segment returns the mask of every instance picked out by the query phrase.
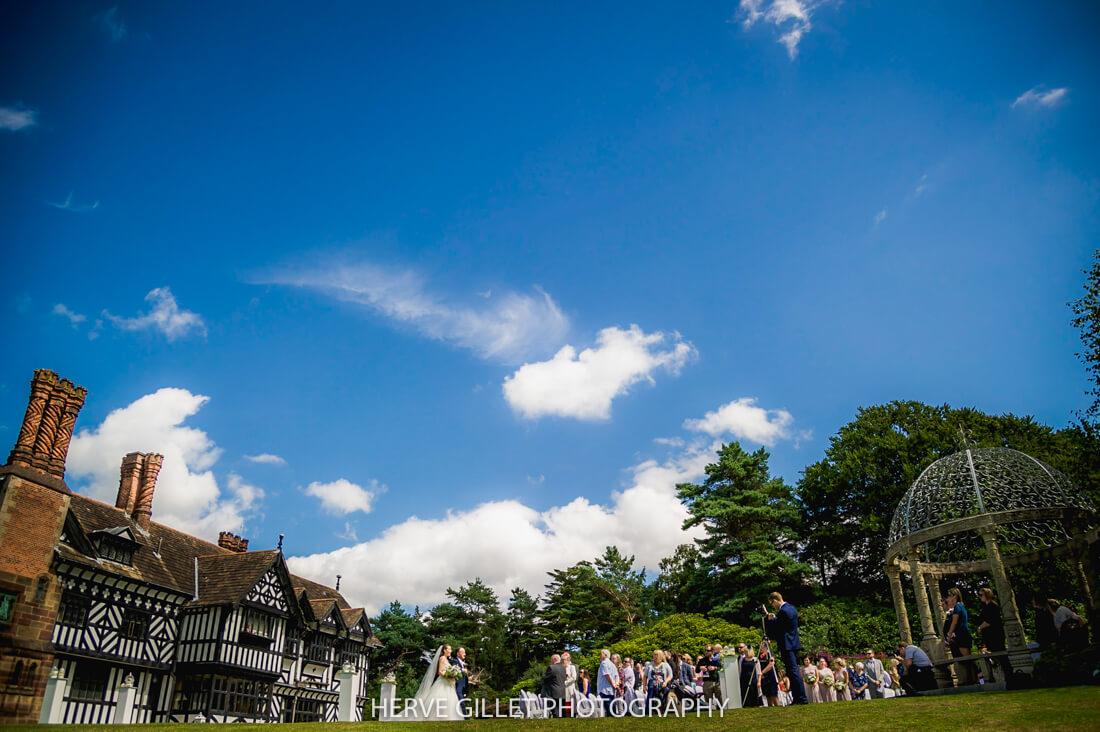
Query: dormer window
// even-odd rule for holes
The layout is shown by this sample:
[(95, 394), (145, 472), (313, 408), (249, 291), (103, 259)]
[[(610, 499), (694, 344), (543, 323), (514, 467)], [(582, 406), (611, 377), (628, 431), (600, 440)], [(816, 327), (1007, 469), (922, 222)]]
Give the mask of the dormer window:
[(243, 608), (242, 613), (242, 623), (238, 638), (239, 642), (246, 645), (269, 647), (276, 634), (276, 618), (270, 614), (250, 608)]
[(100, 558), (126, 565), (131, 567), (134, 551), (141, 546), (135, 539), (133, 533), (127, 528), (122, 527), (115, 529), (109, 529), (93, 532), (90, 537)]

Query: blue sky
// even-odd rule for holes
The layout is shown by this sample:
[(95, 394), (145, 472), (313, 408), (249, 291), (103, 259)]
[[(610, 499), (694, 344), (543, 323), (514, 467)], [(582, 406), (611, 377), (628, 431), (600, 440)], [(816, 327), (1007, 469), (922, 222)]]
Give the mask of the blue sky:
[(33, 368), (51, 368), (90, 389), (68, 464), (71, 486), (112, 501), (122, 454), (135, 449), (166, 454), (153, 517), (208, 536), (236, 529), (264, 549), (284, 533), (293, 568), (341, 585), (372, 610), (392, 599), (428, 606), (460, 582), (480, 575), (500, 590), (541, 587), (545, 571), (591, 557), (612, 542), (651, 568), (683, 540), (673, 483), (696, 478), (721, 440), (769, 447), (773, 469), (793, 483), (858, 407), (901, 398), (1021, 414), (1061, 427), (1088, 401), (1066, 302), (1078, 296), (1098, 233), (1096, 9), (1090, 4), (743, 2), (666, 5), (379, 4), (199, 3), (21, 3), (0, 8), (0, 219), (3, 223), (5, 357), (0, 365), (0, 435), (14, 442)]

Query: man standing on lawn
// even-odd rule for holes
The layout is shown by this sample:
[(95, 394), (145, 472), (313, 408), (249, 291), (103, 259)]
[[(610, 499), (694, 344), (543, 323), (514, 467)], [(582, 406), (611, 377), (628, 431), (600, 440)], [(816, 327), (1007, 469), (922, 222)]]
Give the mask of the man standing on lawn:
[(784, 601), (780, 592), (774, 592), (768, 597), (774, 611), (767, 614), (767, 635), (777, 642), (781, 657), (786, 667), (794, 704), (808, 704), (805, 687), (798, 667), (797, 652), (802, 650), (798, 629), (798, 614), (794, 606)]

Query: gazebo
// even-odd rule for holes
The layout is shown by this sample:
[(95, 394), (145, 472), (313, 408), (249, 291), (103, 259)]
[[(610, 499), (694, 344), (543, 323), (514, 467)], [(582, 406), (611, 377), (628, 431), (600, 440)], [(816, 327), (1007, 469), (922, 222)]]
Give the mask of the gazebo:
[[(1082, 563), (1100, 533), (1100, 514), (1095, 503), (1075, 488), (1065, 475), (1041, 461), (1013, 449), (995, 447), (967, 449), (936, 461), (923, 471), (898, 504), (891, 524), (885, 569), (891, 587), (901, 638), (907, 643), (913, 643), (901, 581), (902, 571), (911, 574), (922, 632), (920, 644), (935, 660), (944, 660), (945, 652), (940, 634), (944, 618), (939, 606), (940, 579), (947, 575), (991, 574), (1004, 619), (1006, 642), (1014, 669), (1030, 672), (1032, 666), (1016, 601), (1006, 570), (1048, 558), (1065, 556), (1074, 564), (1085, 592), (1089, 596), (1088, 578)], [(936, 675), (949, 683), (946, 670)]]

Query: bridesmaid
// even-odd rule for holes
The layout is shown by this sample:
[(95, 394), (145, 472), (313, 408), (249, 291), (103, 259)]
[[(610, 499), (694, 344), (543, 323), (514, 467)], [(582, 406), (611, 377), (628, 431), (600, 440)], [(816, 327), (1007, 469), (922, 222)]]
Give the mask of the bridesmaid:
[(800, 671), (802, 675), (806, 690), (807, 698), (810, 703), (821, 702), (818, 691), (817, 676), (817, 670), (810, 656), (804, 657), (804, 664)]
[(825, 656), (821, 656), (818, 660), (817, 667), (819, 693), (821, 702), (837, 702), (836, 691), (833, 685), (835, 681), (833, 673)]
[(837, 682), (843, 684), (843, 687), (837, 691), (837, 701), (848, 701), (852, 700), (849, 682), (849, 674), (846, 660), (839, 657), (836, 661), (835, 678)]

